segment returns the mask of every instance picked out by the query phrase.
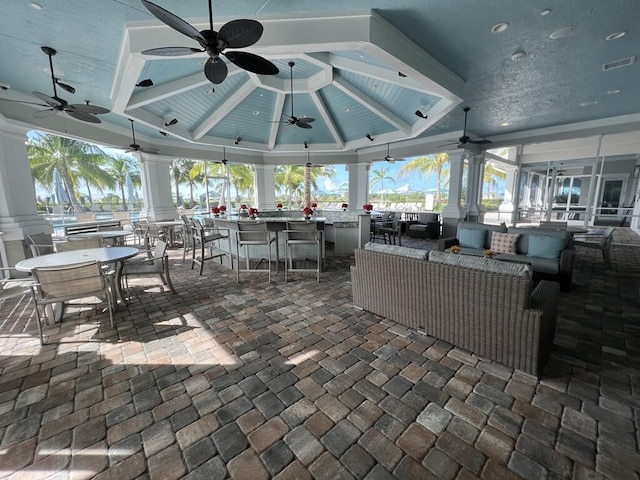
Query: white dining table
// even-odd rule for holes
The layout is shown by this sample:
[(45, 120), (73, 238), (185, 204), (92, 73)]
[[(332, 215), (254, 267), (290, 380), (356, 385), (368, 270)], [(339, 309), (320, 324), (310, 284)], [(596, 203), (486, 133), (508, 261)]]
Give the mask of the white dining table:
[(175, 228), (184, 226), (184, 222), (181, 220), (170, 220), (168, 221), (163, 221), (149, 222), (158, 227), (162, 228), (166, 228), (168, 233), (168, 247), (175, 247)]
[(38, 256), (26, 259), (19, 262), (15, 265), (15, 269), (19, 271), (28, 272), (36, 268), (57, 267), (62, 267), (89, 262), (97, 261), (103, 264), (114, 264), (115, 276), (114, 286), (116, 291), (116, 296), (121, 302), (125, 303), (125, 298), (122, 291), (121, 284), (121, 276), (125, 260), (134, 257), (140, 252), (138, 248), (125, 246), (123, 247), (109, 247), (82, 249)]

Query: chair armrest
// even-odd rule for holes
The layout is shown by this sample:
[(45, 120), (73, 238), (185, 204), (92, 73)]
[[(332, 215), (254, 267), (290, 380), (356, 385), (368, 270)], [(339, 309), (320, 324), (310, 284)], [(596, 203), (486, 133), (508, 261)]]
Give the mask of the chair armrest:
[(438, 244), (438, 250), (440, 251), (444, 251), (449, 248), (453, 246), (458, 245), (459, 243), (458, 239), (454, 237), (449, 237), (447, 238), (443, 238), (439, 239)]
[(538, 363), (539, 367), (547, 362), (552, 349), (556, 326), (557, 311), (560, 289), (560, 284), (556, 282), (545, 280), (541, 280), (532, 293), (530, 300), (530, 308), (538, 310), (542, 312), (542, 316), (539, 328), (539, 350)]
[(570, 274), (573, 270), (576, 249), (572, 246), (569, 246), (562, 251), (560, 255), (559, 264), (559, 273), (566, 273)]
[(125, 261), (125, 267), (126, 269), (126, 265), (145, 264), (151, 264), (155, 263), (156, 260), (162, 260), (169, 257), (168, 256), (165, 252), (165, 254), (161, 256), (152, 256), (147, 258), (139, 259), (141, 258), (133, 259), (129, 259)]

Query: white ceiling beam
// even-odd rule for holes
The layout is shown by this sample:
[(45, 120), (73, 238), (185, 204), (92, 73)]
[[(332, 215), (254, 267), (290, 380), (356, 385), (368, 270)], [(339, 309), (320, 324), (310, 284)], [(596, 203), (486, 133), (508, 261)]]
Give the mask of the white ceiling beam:
[(275, 147), (278, 132), (281, 124), (278, 122), (282, 121), (283, 107), (284, 109), (285, 94), (281, 93), (276, 96), (276, 104), (273, 111), (272, 122), (269, 133), (268, 148), (269, 151), (273, 150)]
[(342, 91), (353, 98), (375, 114), (379, 116), (392, 125), (403, 132), (407, 136), (411, 131), (411, 126), (403, 120), (363, 92), (352, 85), (340, 77), (335, 77), (333, 84)]
[(335, 68), (378, 80), (405, 88), (432, 94), (424, 88), (424, 83), (415, 80), (407, 77), (401, 77), (396, 70), (390, 69), (356, 60), (336, 55), (330, 55), (330, 59), (331, 63)]
[(132, 95), (130, 100), (126, 108), (128, 110), (139, 108), (154, 102), (163, 100), (172, 96), (178, 95), (190, 90), (209, 84), (209, 80), (200, 72), (176, 80), (168, 83), (144, 89), (139, 92)]
[(249, 95), (257, 87), (251, 80), (247, 80), (244, 84), (237, 89), (232, 96), (219, 107), (218, 107), (214, 113), (204, 120), (202, 124), (194, 130), (193, 135), (194, 140), (200, 140), (201, 138), (227, 115)]
[(317, 92), (310, 92), (310, 95), (314, 103), (319, 111), (323, 121), (329, 130), (337, 145), (338, 149), (343, 149), (345, 145), (344, 140), (340, 134), (337, 128), (322, 99)]

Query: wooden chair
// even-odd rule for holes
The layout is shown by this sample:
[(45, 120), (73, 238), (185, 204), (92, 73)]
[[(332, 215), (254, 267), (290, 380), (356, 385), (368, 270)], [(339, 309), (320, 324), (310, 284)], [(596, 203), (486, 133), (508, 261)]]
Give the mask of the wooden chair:
[(164, 240), (157, 240), (151, 257), (144, 259), (130, 259), (125, 262), (123, 272), (125, 278), (127, 291), (129, 288), (128, 281), (130, 277), (153, 276), (158, 275), (162, 281), (163, 285), (167, 285), (172, 293), (176, 293), (170, 277), (169, 269), (168, 256), (166, 252), (167, 244)]
[(112, 286), (113, 276), (113, 271), (105, 272), (98, 261), (73, 265), (65, 267), (58, 267), (34, 268), (32, 272), (35, 282), (32, 287), (32, 291), (37, 317), (37, 323), (41, 344), (45, 345), (42, 330), (42, 320), (47, 317), (45, 310), (47, 306), (57, 303), (62, 303), (72, 300), (95, 296), (106, 296), (109, 312), (111, 328), (114, 326), (113, 320), (114, 300), (112, 296), (113, 290)]
[[(286, 234), (285, 259), (285, 282), (288, 282), (288, 272), (315, 272), (318, 284), (320, 281), (320, 274), (322, 267), (321, 257), (322, 245), (322, 232), (318, 230), (316, 222), (296, 221), (288, 221), (286, 225), (285, 236)], [(295, 263), (294, 252), (294, 246), (314, 246), (316, 249), (316, 269), (304, 268), (304, 263), (302, 268), (294, 268)], [(307, 262), (306, 257), (303, 262)]]

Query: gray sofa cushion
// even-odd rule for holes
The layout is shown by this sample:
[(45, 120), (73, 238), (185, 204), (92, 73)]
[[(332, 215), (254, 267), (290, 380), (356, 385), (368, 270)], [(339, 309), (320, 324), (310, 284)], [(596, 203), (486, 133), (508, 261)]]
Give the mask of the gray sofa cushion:
[(399, 246), (395, 245), (378, 244), (378, 243), (369, 242), (364, 245), (364, 249), (374, 251), (422, 260), (426, 260), (428, 257), (429, 251), (425, 250)]
[(418, 213), (417, 221), (422, 224), (426, 224), (430, 222), (435, 222), (439, 221), (439, 214), (437, 213)]
[(458, 224), (456, 237), (459, 241), (461, 237), (460, 234), (462, 229), (471, 230), (480, 230), (484, 231), (484, 244), (480, 247), (474, 247), (471, 245), (468, 246), (474, 248), (490, 249), (491, 243), (491, 236), (490, 232), (494, 231), (503, 233), (507, 232), (505, 224), (495, 225), (488, 225), (479, 223), (471, 222), (461, 222)]
[(530, 265), (522, 263), (510, 263), (484, 257), (476, 256), (464, 255), (435, 251), (429, 252), (429, 261), (451, 265), (456, 265), (473, 269), (491, 272), (531, 278), (532, 272)]
[(518, 254), (528, 255), (529, 251), (529, 243), (531, 235), (552, 237), (565, 239), (564, 240), (561, 250), (567, 246), (570, 235), (568, 232), (561, 230), (542, 230), (537, 228), (508, 227), (508, 233), (519, 233), (520, 237), (516, 245), (516, 250)]

